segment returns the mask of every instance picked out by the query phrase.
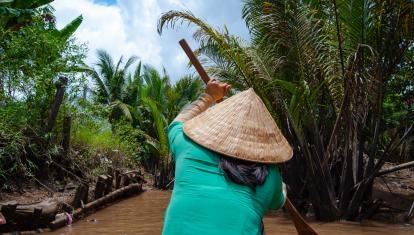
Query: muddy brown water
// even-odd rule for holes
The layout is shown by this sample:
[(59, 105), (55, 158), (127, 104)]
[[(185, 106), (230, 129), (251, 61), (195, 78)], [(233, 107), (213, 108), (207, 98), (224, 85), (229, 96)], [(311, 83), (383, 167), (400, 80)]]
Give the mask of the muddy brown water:
[[(127, 199), (95, 213), (72, 225), (53, 232), (48, 234), (133, 234), (146, 235), (161, 234), (163, 223), (164, 212), (168, 204), (171, 193), (166, 191), (147, 191), (138, 196)], [(320, 234), (335, 235), (352, 235), (361, 234), (368, 235), (381, 234), (404, 235), (414, 235), (414, 226), (406, 225), (392, 225), (373, 222), (355, 223), (341, 222), (339, 223), (312, 223), (312, 227)], [(290, 220), (281, 213), (276, 213), (276, 215), (266, 216), (265, 221), (266, 234), (297, 234), (295, 229)]]

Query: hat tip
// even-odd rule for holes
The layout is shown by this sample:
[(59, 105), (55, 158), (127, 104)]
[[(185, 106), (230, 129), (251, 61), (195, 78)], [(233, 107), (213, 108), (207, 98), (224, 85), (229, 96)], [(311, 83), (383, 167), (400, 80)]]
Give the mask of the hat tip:
[(253, 88), (250, 88), (245, 91), (247, 94), (255, 94), (255, 92)]
[(249, 96), (255, 95), (253, 96), (258, 96), (253, 88), (248, 88), (250, 89), (246, 90), (246, 93), (250, 95)]

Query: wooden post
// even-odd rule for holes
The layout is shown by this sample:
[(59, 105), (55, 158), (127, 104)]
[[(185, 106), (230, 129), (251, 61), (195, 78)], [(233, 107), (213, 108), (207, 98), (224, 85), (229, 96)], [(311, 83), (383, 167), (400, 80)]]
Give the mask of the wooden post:
[(105, 192), (107, 176), (103, 175), (100, 175), (98, 178), (95, 189), (94, 198), (97, 199), (103, 196), (104, 192)]
[(83, 187), (81, 183), (77, 188), (75, 194), (73, 201), (73, 205), (76, 209), (77, 208), (81, 206), (81, 199), (80, 199), (82, 192)]
[(34, 210), (32, 217), (32, 229), (36, 230), (38, 228), (41, 221), (41, 218), (43, 210), (41, 207), (35, 207)]
[[(65, 88), (67, 84), (68, 80), (67, 78), (63, 76), (59, 78), (59, 81), (56, 85), (56, 91), (55, 98), (48, 116), (44, 129), (45, 133), (47, 133), (51, 132), (55, 124), (58, 113), (64, 97)], [(38, 167), (39, 167), (38, 178), (42, 180), (43, 181), (47, 181), (49, 178), (49, 166), (47, 162), (42, 160), (40, 160)]]
[(59, 78), (59, 81), (56, 86), (57, 88), (54, 102), (52, 105), (47, 121), (45, 131), (46, 133), (50, 132), (53, 128), (58, 114), (58, 112), (63, 101), (64, 94), (66, 86), (68, 82), (68, 78), (62, 76), (62, 77)]
[(123, 187), (128, 186), (130, 183), (130, 179), (129, 174), (123, 174), (123, 178), (122, 176), (123, 180)]
[(114, 178), (114, 173), (113, 166), (112, 168), (111, 166), (107, 168), (107, 175), (112, 176), (110, 177)]
[(6, 205), (2, 205), (1, 210), (1, 212), (4, 216), (6, 218), (7, 224), (6, 224), (8, 228), (11, 232), (12, 231), (15, 229), (15, 220), (16, 214), (17, 202), (15, 201), (11, 201), (13, 202), (10, 202)]
[(88, 201), (89, 191), (89, 184), (87, 183), (85, 183), (83, 184), (85, 188), (84, 193), (82, 198), (82, 202), (85, 204), (86, 204), (90, 201)]
[(73, 206), (76, 208), (82, 207), (82, 204), (86, 204), (88, 199), (88, 191), (89, 186), (86, 184), (81, 183), (78, 187), (76, 191), (73, 203)]
[(109, 194), (112, 190), (113, 180), (112, 176), (108, 175), (107, 174), (107, 178), (105, 184), (106, 188), (105, 186), (104, 196), (105, 195)]
[(118, 189), (119, 189), (121, 181), (121, 171), (118, 169), (116, 169), (115, 172), (115, 188)]

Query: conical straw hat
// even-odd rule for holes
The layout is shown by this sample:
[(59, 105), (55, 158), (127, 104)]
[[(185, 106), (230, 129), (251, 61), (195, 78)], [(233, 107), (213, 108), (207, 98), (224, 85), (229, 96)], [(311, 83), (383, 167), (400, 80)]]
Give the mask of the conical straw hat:
[(231, 97), (222, 102), (215, 105), (199, 115), (184, 123), (184, 133), (191, 139), (202, 146), (218, 153), (239, 159), (248, 161), (264, 163), (275, 163), (287, 161), (292, 157), (293, 152), (291, 147), (277, 126), (274, 120), (262, 101), (256, 94), (252, 88)]

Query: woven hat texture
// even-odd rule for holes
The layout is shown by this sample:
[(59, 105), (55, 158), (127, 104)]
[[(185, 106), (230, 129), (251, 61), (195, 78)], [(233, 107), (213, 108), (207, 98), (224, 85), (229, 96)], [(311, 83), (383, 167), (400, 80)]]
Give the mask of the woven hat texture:
[(293, 154), (293, 150), (277, 126), (274, 120), (262, 101), (257, 95), (252, 88), (250, 88), (231, 97), (222, 102), (215, 105), (199, 115), (184, 123), (184, 132), (190, 139), (204, 147), (221, 154), (243, 160), (264, 163), (277, 163), (289, 160)]

